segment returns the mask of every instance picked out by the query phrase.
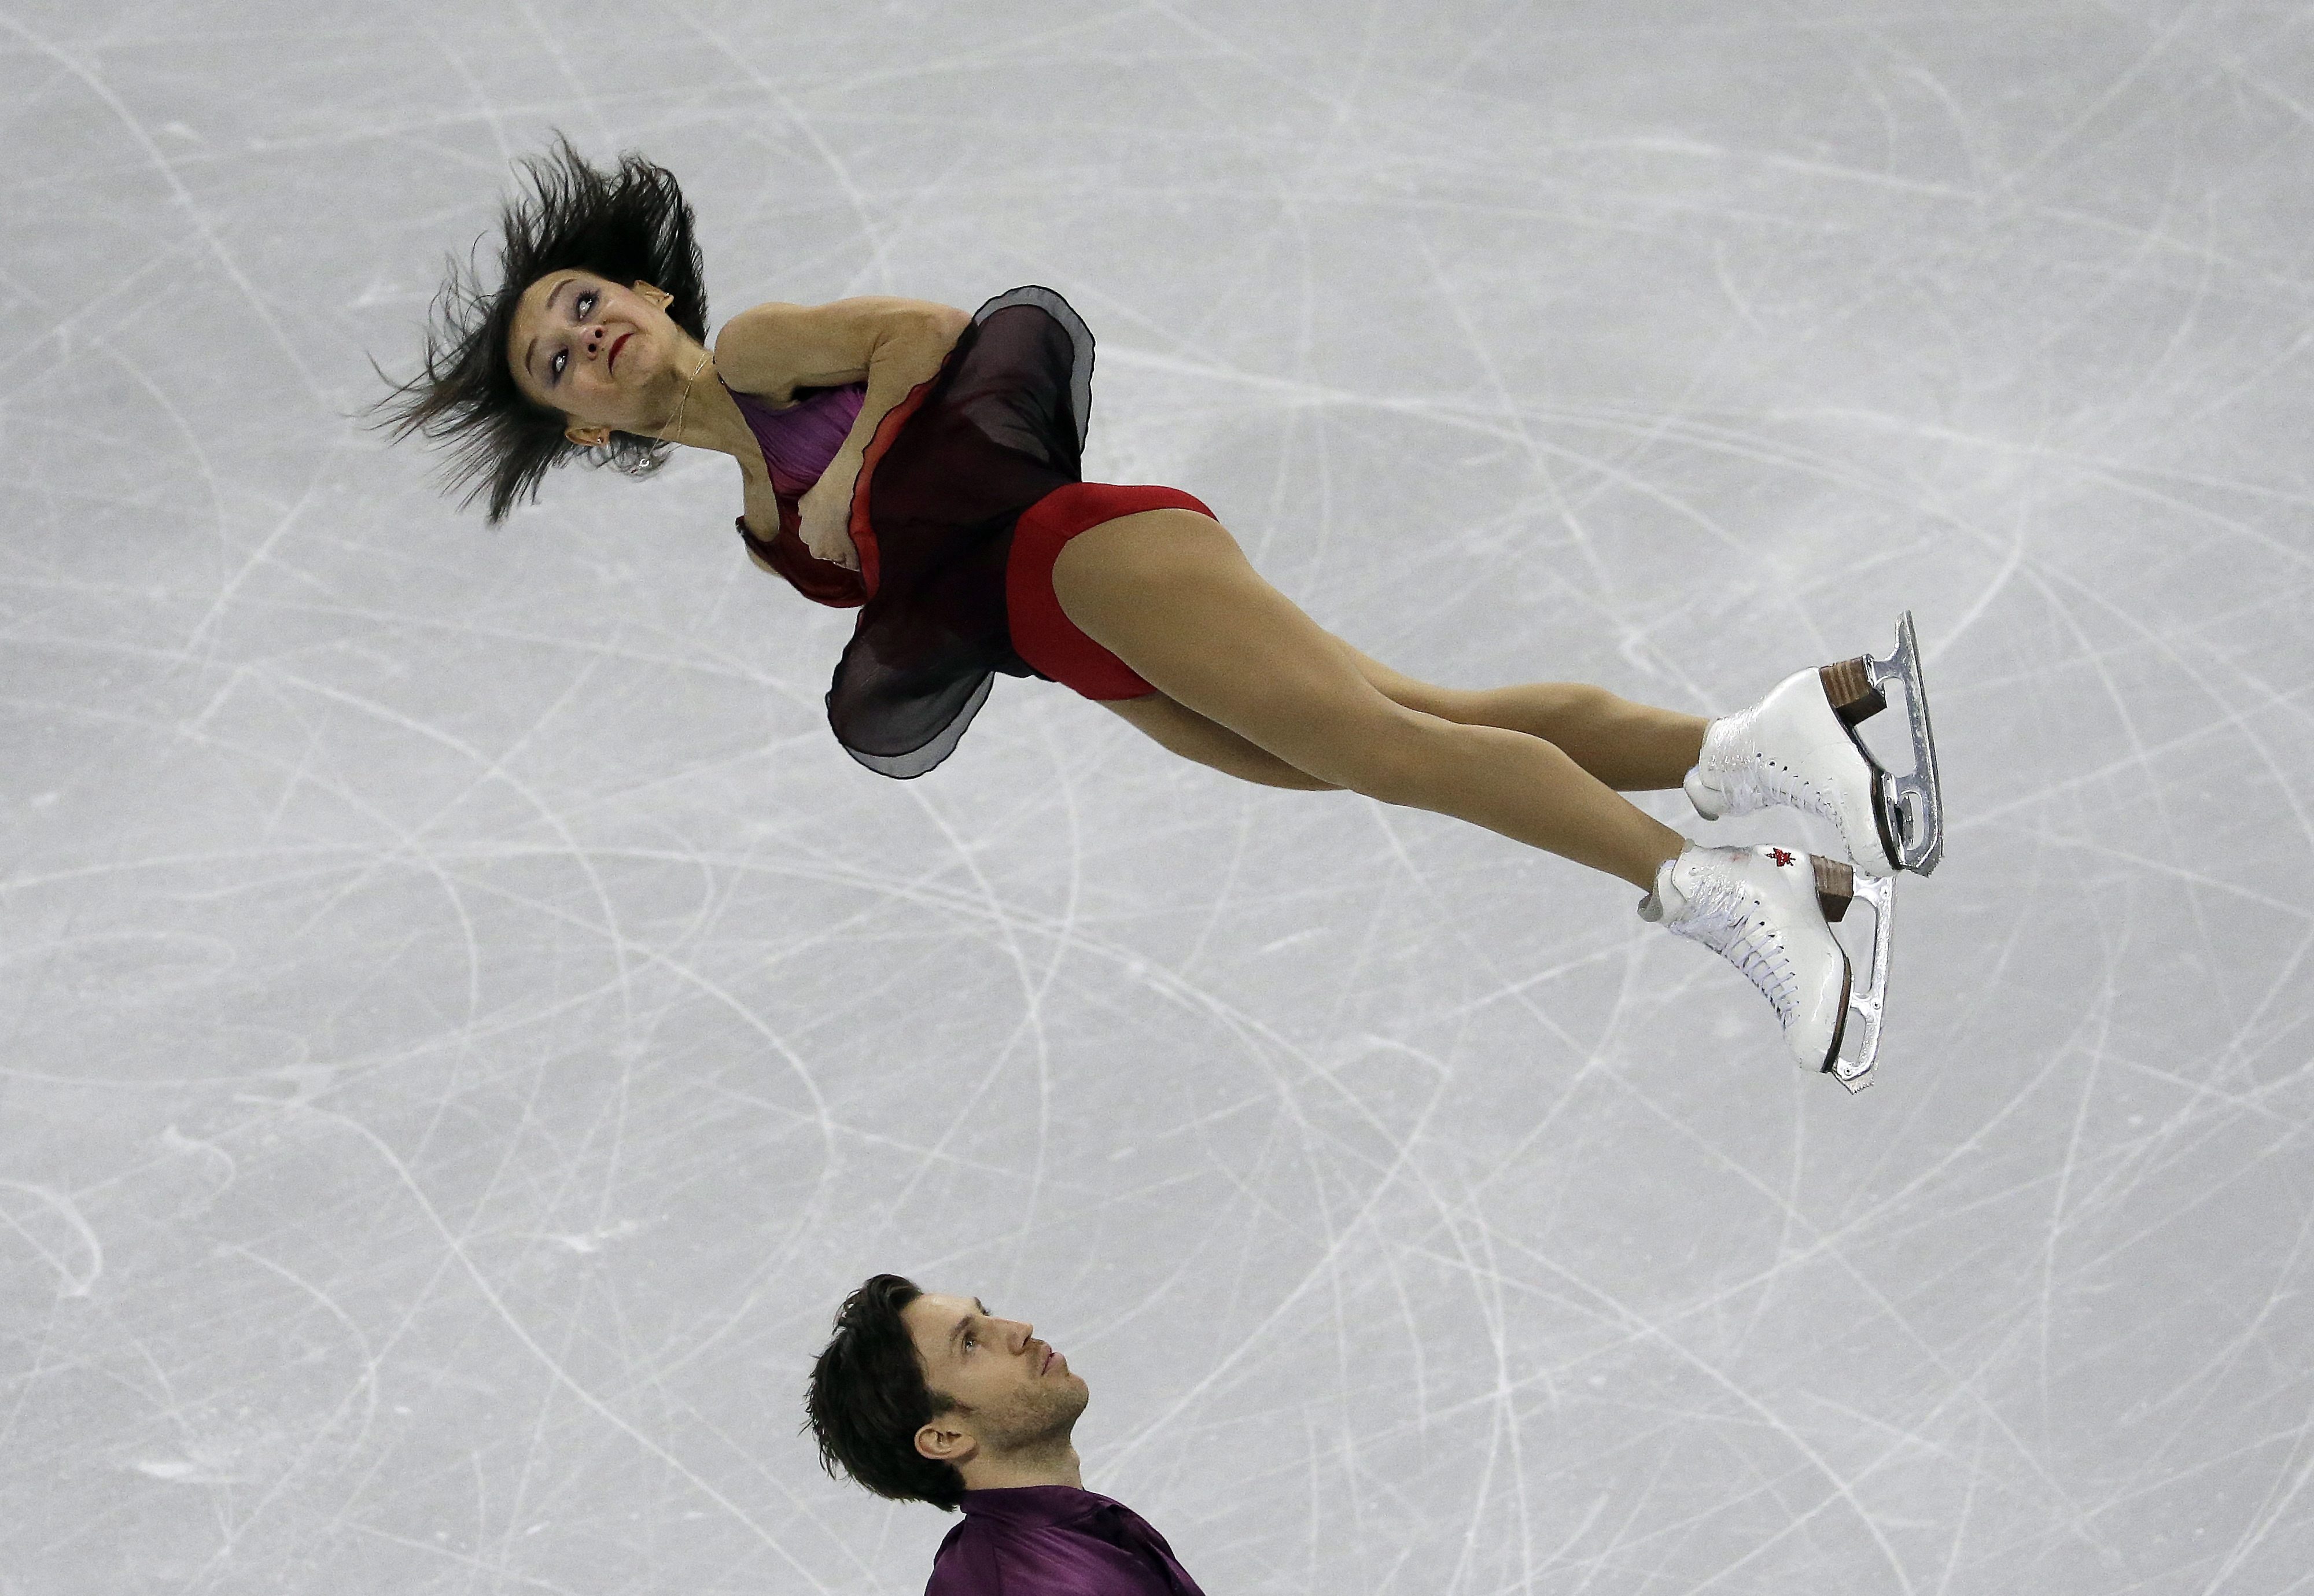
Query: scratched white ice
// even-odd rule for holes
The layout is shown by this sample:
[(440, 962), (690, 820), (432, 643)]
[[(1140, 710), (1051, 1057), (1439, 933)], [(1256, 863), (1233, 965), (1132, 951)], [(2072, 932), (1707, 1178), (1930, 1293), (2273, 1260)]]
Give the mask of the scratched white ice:
[[(888, 1268), (1032, 1318), (1091, 1380), (1086, 1481), (1135, 1505), (1219, 1592), (2226, 1592), (2314, 1590), (2314, 17), (2297, 4), (1488, 3), (835, 4), (0, 0), (0, 1592), (914, 1592), (949, 1520), (826, 1479), (799, 1433), (800, 1378), (843, 1292)], [(1881, 1084), (1858, 1099), (1791, 1069), (1760, 998), (1721, 962), (1638, 921), (1628, 887), (1430, 816), (1232, 785), (1047, 683), (1005, 680), (951, 763), (913, 785), (872, 777), (834, 746), (817, 701), (847, 624), (751, 569), (730, 530), (737, 475), (703, 455), (649, 485), (573, 471), (495, 533), (355, 415), (411, 363), (441, 259), (487, 227), (510, 165), (555, 130), (672, 165), (699, 207), (714, 310), (892, 292), (965, 305), (1029, 281), (1065, 292), (1100, 339), (1089, 475), (1189, 488), (1320, 620), (1405, 670), (1462, 685), (1564, 676), (1703, 711), (1737, 708), (1797, 667), (1887, 646), (1910, 606), (1927, 653), (1951, 817), (1942, 869), (1904, 883)], [(1801, 839), (1771, 820), (1709, 828), (1720, 840)]]

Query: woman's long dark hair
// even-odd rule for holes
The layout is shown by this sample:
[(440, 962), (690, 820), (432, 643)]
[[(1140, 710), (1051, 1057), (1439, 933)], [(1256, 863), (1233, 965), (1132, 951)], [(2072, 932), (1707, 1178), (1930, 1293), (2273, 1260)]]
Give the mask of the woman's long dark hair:
[[(497, 285), (488, 286), (474, 260), (480, 240), (463, 263), (455, 255), (428, 318), (423, 370), (382, 399), (374, 412), (397, 442), (415, 432), (450, 449), (445, 484), (467, 505), (484, 498), (494, 525), (524, 498), (534, 498), (546, 472), (579, 449), (564, 436), (568, 418), (532, 400), (517, 387), (508, 345), (515, 312), (524, 290), (544, 275), (567, 269), (588, 271), (623, 286), (646, 281), (673, 296), (667, 312), (681, 328), (704, 342), (707, 304), (693, 213), (672, 173), (632, 153), (621, 156), (614, 172), (593, 167), (560, 135), (549, 153), (523, 162), (529, 189), (502, 207)], [(659, 439), (615, 431), (597, 460), (638, 476), (657, 469), (672, 447)]]
[(924, 1457), (915, 1450), (914, 1435), (924, 1423), (957, 1405), (929, 1387), (902, 1311), (923, 1292), (905, 1277), (888, 1274), (872, 1276), (848, 1297), (836, 1315), (832, 1338), (815, 1362), (807, 1393), (808, 1426), (815, 1436), (823, 1467), (833, 1478), (843, 1474), (876, 1495), (897, 1501), (919, 1500), (951, 1512), (959, 1504), (965, 1486), (956, 1466)]

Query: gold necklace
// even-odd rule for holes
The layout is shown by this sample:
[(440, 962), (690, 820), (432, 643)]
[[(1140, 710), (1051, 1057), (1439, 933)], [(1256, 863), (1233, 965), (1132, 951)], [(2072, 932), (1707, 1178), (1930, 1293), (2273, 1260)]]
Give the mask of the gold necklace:
[(690, 393), (700, 374), (711, 357), (711, 351), (702, 349), (702, 360), (695, 365), (680, 399), (677, 409), (670, 424), (660, 435), (673, 442), (680, 443), (680, 428)]

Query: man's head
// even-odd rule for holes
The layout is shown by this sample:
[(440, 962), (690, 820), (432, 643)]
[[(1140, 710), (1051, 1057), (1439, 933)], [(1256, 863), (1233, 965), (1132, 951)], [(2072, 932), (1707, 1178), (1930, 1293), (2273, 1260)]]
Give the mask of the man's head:
[(897, 1500), (923, 1500), (950, 1510), (974, 1485), (1027, 1483), (1047, 1459), (1072, 1458), (1069, 1435), (1090, 1397), (1086, 1382), (1025, 1323), (995, 1318), (977, 1300), (923, 1292), (901, 1276), (880, 1274), (852, 1292), (837, 1313), (834, 1336), (813, 1366), (807, 1399), (808, 1420), (828, 1473), (843, 1472), (873, 1493)]

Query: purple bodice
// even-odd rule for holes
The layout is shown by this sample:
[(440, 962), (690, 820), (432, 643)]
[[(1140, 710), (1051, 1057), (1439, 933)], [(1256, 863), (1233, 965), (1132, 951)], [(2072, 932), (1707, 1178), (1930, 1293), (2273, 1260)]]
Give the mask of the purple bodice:
[(785, 409), (777, 409), (754, 395), (730, 392), (756, 439), (768, 466), (775, 493), (790, 498), (799, 498), (817, 481), (849, 436), (864, 402), (865, 384), (855, 384), (808, 392), (799, 401)]
[(1013, 529), (1021, 514), (1059, 488), (1079, 481), (1093, 354), (1091, 334), (1059, 294), (1030, 285), (984, 304), (933, 373), (882, 415), (863, 449), (845, 524), (860, 559), (858, 569), (815, 558), (800, 538), (800, 499), (821, 478), (862, 416), (866, 385), (799, 391), (797, 404), (777, 410), (756, 396), (732, 393), (764, 454), (778, 501), (779, 525), (751, 527), (743, 515), (737, 529), (754, 559), (814, 602), (860, 613), (827, 693), (828, 719), (844, 750), (867, 768), (899, 780), (921, 775), (949, 754), (990, 691), (993, 675), (1035, 675), (1011, 641), (1008, 600)]

